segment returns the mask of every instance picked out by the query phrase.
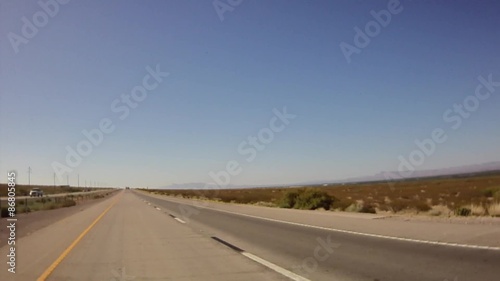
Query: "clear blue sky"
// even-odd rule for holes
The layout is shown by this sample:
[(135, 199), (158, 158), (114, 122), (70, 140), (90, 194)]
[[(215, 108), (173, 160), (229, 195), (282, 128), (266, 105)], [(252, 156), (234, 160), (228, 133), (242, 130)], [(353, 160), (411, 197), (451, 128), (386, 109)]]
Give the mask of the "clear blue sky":
[[(416, 149), (415, 140), (429, 138), (434, 128), (443, 128), (449, 138), (417, 169), (429, 169), (494, 161), (500, 160), (500, 87), (486, 100), (455, 131), (443, 118), (444, 112), (474, 93), (480, 75), (500, 82), (500, 4), (495, 1), (402, 1), (403, 11), (392, 16), (390, 23), (348, 63), (339, 46), (342, 41), (354, 45), (355, 26), (362, 28), (374, 18), (369, 11), (387, 9), (387, 1), (244, 1), (232, 11), (224, 13), (222, 22), (210, 1), (72, 1), (59, 7), (59, 12), (15, 53), (8, 36), (11, 32), (22, 36), (23, 16), (32, 21), (34, 13), (43, 9), (34, 0), (28, 1), (0, 1), (0, 181), (4, 183), (7, 170), (17, 169), (19, 183), (26, 183), (28, 166), (33, 168), (32, 183), (51, 184), (53, 180), (52, 162), (65, 162), (66, 146), (74, 147), (84, 138), (81, 131), (97, 128), (102, 117), (111, 119), (116, 128), (69, 174), (72, 185), (80, 173), (80, 181), (91, 180), (116, 186), (162, 186), (174, 183), (211, 182), (208, 172), (223, 170), (229, 160), (238, 160), (243, 170), (239, 175), (231, 177), (231, 184), (277, 184), (368, 175), (398, 169), (398, 155), (406, 156)], [(142, 82), (147, 66), (156, 67), (171, 74), (121, 121), (111, 109), (112, 102)], [(273, 108), (281, 109), (286, 106), (288, 112), (297, 115), (250, 163), (238, 151), (238, 145), (267, 126), (273, 115)]]

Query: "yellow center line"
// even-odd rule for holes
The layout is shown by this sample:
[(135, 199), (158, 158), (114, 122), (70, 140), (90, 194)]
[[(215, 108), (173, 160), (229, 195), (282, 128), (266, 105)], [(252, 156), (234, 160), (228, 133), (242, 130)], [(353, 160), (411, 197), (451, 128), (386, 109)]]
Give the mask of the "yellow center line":
[(41, 276), (37, 278), (37, 281), (45, 281), (49, 276), (55, 269), (73, 249), (82, 239), (100, 220), (114, 205), (118, 202), (122, 195), (121, 195), (112, 202), (109, 207), (102, 212), (80, 235), (76, 238), (68, 248), (66, 248), (62, 254), (45, 270)]
[[(62, 219), (54, 223), (57, 224), (64, 224), (69, 220), (71, 219), (71, 216), (67, 217), (65, 217)], [(119, 194), (115, 194), (113, 193), (117, 191), (112, 191), (112, 193), (110, 193), (110, 197), (108, 198), (113, 198), (113, 196), (117, 196)], [(94, 200), (96, 199), (92, 199), (90, 200)]]

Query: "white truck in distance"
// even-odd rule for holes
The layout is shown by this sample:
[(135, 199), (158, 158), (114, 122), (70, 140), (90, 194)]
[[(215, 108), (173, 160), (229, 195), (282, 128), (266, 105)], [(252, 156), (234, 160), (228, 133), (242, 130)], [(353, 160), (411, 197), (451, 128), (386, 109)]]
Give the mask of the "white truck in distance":
[(30, 191), (29, 196), (32, 197), (43, 197), (43, 191), (41, 189), (37, 188), (34, 188)]

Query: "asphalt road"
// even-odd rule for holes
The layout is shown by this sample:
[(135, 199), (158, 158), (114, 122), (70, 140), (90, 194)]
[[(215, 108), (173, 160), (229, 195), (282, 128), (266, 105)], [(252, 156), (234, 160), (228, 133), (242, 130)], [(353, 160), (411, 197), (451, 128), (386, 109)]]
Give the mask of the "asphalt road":
[[(112, 197), (78, 213), (50, 225), (16, 241), (16, 273), (8, 273), (7, 256), (9, 252), (8, 246), (0, 248), (0, 280), (5, 281), (9, 280), (24, 281), (32, 280), (75, 281), (86, 280), (91, 281), (162, 280), (229, 280), (287, 280), (281, 275), (254, 262), (205, 235), (195, 231), (164, 213), (146, 204), (130, 191), (122, 191)], [(20, 217), (17, 224), (23, 223)]]
[[(244, 250), (312, 280), (378, 280), (382, 281), (397, 280), (416, 281), (425, 280), (448, 281), (477, 280), (500, 280), (500, 251), (425, 244), (347, 234), (265, 220), (203, 208), (194, 213), (192, 207), (166, 197), (161, 199), (140, 193), (136, 195), (185, 220), (186, 224), (211, 236), (216, 236)], [(318, 246), (324, 250), (317, 250)], [(325, 243), (330, 246), (324, 247)]]
[[(0, 251), (0, 280), (52, 280), (59, 281), (102, 280), (106, 281), (145, 280), (290, 280), (282, 274), (290, 275), (297, 280), (420, 280), (458, 281), (467, 280), (497, 280), (500, 275), (500, 251), (425, 244), (356, 235), (267, 220), (205, 208), (199, 209), (166, 197), (159, 198), (126, 189), (88, 208), (65, 218), (16, 241), (16, 274), (8, 273), (6, 260), (10, 249), (5, 245)], [(269, 207), (268, 212), (277, 211)]]

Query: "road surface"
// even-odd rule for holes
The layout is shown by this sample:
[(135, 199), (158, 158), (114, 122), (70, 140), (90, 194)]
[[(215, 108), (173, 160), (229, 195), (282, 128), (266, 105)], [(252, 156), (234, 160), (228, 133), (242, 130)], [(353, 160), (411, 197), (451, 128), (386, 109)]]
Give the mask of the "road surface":
[[(266, 260), (313, 280), (378, 280), (382, 281), (397, 280), (434, 280), (439, 281), (450, 280), (500, 280), (500, 249), (489, 250), (418, 243), (343, 233), (255, 218), (222, 211), (204, 208), (191, 215), (192, 210), (189, 206), (168, 197), (158, 198), (139, 193), (140, 197), (180, 218), (186, 217), (187, 224), (196, 229), (202, 229), (209, 235), (218, 237)], [(315, 251), (320, 244), (319, 239), (330, 242), (336, 246), (326, 259), (315, 257)], [(498, 227), (493, 227), (489, 230), (497, 236)], [(273, 208), (261, 209), (274, 212)], [(324, 251), (317, 256), (324, 256)], [(405, 226), (403, 221), (400, 226)]]
[(8, 251), (7, 246), (0, 249), (1, 268), (0, 280), (16, 280), (20, 281), (37, 280), (75, 281), (86, 280), (92, 281), (159, 280), (287, 280), (282, 276), (250, 260), (210, 238), (193, 230), (189, 227), (181, 224), (166, 214), (146, 204), (130, 191), (121, 191), (120, 193), (88, 209), (73, 215), (16, 241), (16, 274), (10, 273), (6, 263)]
[[(189, 205), (166, 197), (153, 197), (142, 193), (126, 190), (104, 201), (16, 241), (16, 274), (8, 273), (6, 262), (1, 262), (0, 280), (62, 280), (66, 281), (87, 280), (286, 280), (433, 280), (445, 281), (482, 280), (498, 280), (500, 273), (500, 251), (493, 249), (479, 249), (418, 243), (338, 232), (269, 220), (207, 208), (195, 209)], [(7, 259), (8, 249), (4, 246), (0, 251), (0, 259)]]

